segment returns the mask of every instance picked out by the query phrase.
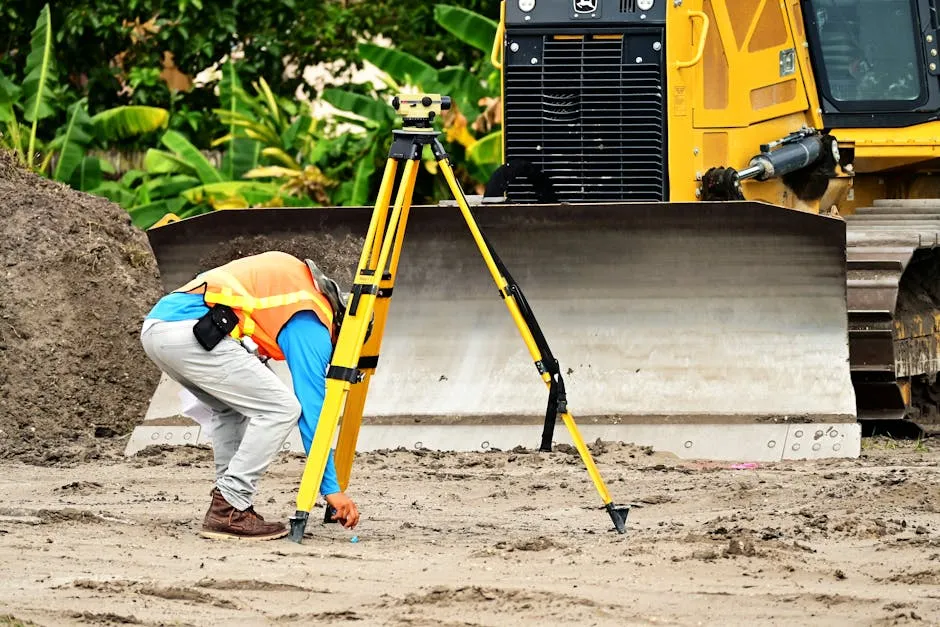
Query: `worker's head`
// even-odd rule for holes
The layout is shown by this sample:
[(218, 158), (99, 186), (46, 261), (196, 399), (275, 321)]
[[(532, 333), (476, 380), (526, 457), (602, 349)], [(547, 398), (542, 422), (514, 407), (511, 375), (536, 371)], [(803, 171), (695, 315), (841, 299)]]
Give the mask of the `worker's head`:
[[(334, 338), (338, 337), (339, 331), (345, 317), (350, 296), (350, 292), (342, 292), (336, 282), (324, 274), (312, 260), (304, 259), (310, 271), (317, 289), (330, 302), (333, 312), (333, 326), (332, 333)], [(367, 331), (366, 340), (371, 336), (374, 320), (374, 312)]]
[(311, 259), (304, 259), (305, 263), (310, 271), (316, 287), (319, 292), (329, 301), (333, 312), (334, 337), (337, 335), (346, 311), (346, 306), (348, 299), (348, 293), (342, 293), (336, 281), (326, 276)]

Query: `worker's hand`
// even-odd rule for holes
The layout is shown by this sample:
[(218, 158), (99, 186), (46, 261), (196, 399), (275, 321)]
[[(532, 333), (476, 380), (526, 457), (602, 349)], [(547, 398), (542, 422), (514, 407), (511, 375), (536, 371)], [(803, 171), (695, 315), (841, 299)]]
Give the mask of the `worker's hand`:
[(325, 496), (325, 499), (330, 506), (334, 508), (337, 512), (332, 516), (333, 520), (341, 521), (344, 527), (351, 529), (355, 527), (359, 521), (359, 512), (354, 502), (342, 492), (338, 492)]

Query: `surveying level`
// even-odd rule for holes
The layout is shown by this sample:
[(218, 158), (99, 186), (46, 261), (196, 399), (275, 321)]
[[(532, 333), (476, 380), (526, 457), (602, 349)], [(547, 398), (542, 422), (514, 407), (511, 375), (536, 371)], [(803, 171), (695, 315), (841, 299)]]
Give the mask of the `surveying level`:
[[(404, 129), (393, 131), (393, 140), (363, 248), (347, 309), (327, 374), (325, 397), (299, 488), (295, 515), (290, 518), (289, 540), (300, 543), (324, 473), (335, 431), (342, 418), (335, 454), (335, 463), (339, 484), (344, 491), (348, 485), (370, 377), (375, 371), (393, 289), (418, 170), (424, 147), (429, 145), (491, 275), (533, 359), (540, 376), (549, 388), (549, 400), (543, 429), (540, 451), (551, 451), (555, 422), (561, 417), (617, 531), (624, 534), (629, 508), (615, 506), (568, 408), (564, 383), (558, 362), (553, 356), (522, 291), (479, 228), (451, 166), (449, 158), (432, 125), (434, 119), (450, 106), (450, 97), (420, 94), (396, 96), (391, 103), (404, 119)], [(405, 164), (393, 204), (390, 208), (397, 170), (400, 164)], [(372, 335), (366, 335), (374, 314)], [(330, 509), (327, 505), (326, 520), (330, 520)]]
[(442, 111), (451, 109), (451, 97), (434, 94), (420, 94), (418, 95), (397, 95), (392, 100), (392, 107), (403, 117), (403, 131), (430, 129), (435, 118), (440, 116)]

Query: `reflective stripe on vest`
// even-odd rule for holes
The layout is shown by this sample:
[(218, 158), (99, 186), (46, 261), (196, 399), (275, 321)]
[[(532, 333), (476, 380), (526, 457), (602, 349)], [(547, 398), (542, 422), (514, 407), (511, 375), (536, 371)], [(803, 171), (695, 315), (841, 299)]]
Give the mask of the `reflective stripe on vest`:
[[(290, 293), (257, 298), (250, 295), (245, 287), (232, 274), (217, 268), (206, 273), (227, 282), (229, 286), (220, 286), (218, 292), (214, 292), (207, 289), (204, 295), (204, 301), (208, 304), (220, 304), (240, 310), (243, 315), (242, 328), (236, 327), (231, 333), (232, 338), (239, 339), (242, 335), (250, 337), (254, 334), (256, 325), (250, 314), (256, 310), (271, 309), (282, 306), (294, 304), (306, 300), (318, 304), (322, 303), (324, 297), (318, 293), (303, 290)], [(333, 314), (332, 310), (323, 310), (326, 317), (332, 324)], [(196, 279), (201, 280), (202, 275)]]

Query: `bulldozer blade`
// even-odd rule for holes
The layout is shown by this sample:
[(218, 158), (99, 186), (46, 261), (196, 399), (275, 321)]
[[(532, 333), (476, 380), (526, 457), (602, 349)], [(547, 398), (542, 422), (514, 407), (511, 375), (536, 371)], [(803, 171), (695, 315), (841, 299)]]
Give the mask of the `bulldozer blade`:
[[(857, 455), (860, 442), (849, 366), (844, 221), (755, 202), (722, 203), (620, 203), (573, 205), (483, 205), (473, 209), (478, 223), (524, 291), (566, 378), (569, 407), (588, 437), (651, 444), (684, 457), (760, 460)], [(547, 394), (456, 207), (420, 206), (412, 208), (381, 354), (365, 407), (359, 450), (399, 446), (470, 450), (538, 445)], [(206, 250), (238, 235), (290, 236), (310, 232), (365, 235), (372, 208), (230, 210), (212, 213), (148, 231), (166, 287), (173, 290), (202, 269), (196, 264)]]

